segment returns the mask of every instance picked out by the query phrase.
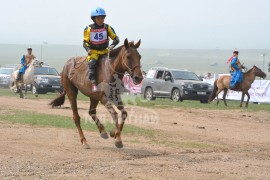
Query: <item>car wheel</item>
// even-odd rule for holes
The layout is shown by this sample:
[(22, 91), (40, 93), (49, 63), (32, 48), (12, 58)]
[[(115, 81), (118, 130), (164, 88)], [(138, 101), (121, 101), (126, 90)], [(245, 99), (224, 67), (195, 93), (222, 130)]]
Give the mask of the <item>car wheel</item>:
[(200, 104), (201, 103), (205, 104), (208, 103), (208, 100), (200, 100)]
[(172, 92), (171, 98), (174, 102), (178, 102), (180, 100), (182, 102), (180, 95), (180, 93), (179, 89), (174, 89)]
[(145, 99), (146, 99), (150, 101), (150, 100), (154, 100), (156, 98), (153, 98), (153, 92), (152, 88), (147, 88), (144, 95)]

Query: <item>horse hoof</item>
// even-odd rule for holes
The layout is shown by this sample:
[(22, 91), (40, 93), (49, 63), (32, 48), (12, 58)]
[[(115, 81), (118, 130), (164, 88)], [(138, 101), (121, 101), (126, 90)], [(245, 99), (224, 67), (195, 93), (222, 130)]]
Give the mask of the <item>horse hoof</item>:
[(90, 149), (90, 146), (87, 144), (83, 144), (83, 148), (86, 149)]
[(108, 132), (103, 132), (100, 134), (103, 139), (108, 139), (109, 137), (107, 133)]
[(114, 129), (110, 131), (110, 137), (113, 137), (111, 138), (115, 137), (115, 130)]
[(118, 148), (123, 148), (123, 144), (122, 141), (115, 141), (115, 146)]

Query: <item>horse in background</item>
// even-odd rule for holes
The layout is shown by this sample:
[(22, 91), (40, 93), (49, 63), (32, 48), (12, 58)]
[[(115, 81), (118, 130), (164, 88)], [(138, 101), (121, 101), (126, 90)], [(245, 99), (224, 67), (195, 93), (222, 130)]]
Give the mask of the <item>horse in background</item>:
[[(88, 62), (86, 61), (86, 57), (70, 58), (65, 64), (61, 76), (61, 80), (64, 90), (62, 94), (51, 102), (52, 107), (63, 105), (66, 93), (70, 102), (73, 113), (73, 119), (77, 128), (84, 148), (89, 148), (89, 146), (80, 125), (80, 117), (78, 113), (77, 102), (77, 95), (79, 91), (86, 96), (90, 97), (90, 105), (89, 114), (96, 124), (102, 138), (107, 139), (108, 135), (104, 126), (96, 115), (96, 109), (99, 102), (109, 111), (115, 123), (115, 129), (111, 130), (110, 135), (115, 141), (115, 145), (118, 149), (123, 147), (121, 133), (127, 116), (127, 112), (124, 107), (120, 94), (113, 95), (113, 100), (104, 92), (115, 92), (111, 89), (103, 88), (96, 92), (92, 92), (91, 83), (89, 79), (89, 73)], [(115, 82), (117, 81), (115, 78), (116, 76), (122, 81), (125, 72), (129, 73), (135, 84), (140, 84), (143, 78), (141, 70), (141, 64), (140, 62), (141, 56), (137, 50), (140, 45), (140, 41), (135, 44), (125, 39), (124, 44), (108, 53), (110, 56), (104, 55), (99, 58), (97, 69), (97, 78), (98, 88), (100, 84)], [(121, 123), (118, 122), (118, 113), (114, 110), (113, 103), (121, 112)]]
[[(244, 100), (244, 96), (247, 95), (248, 98), (246, 102), (246, 107), (247, 109), (250, 97), (248, 91), (251, 87), (251, 85), (254, 81), (256, 77), (265, 78), (266, 76), (266, 74), (260, 69), (254, 65), (252, 68), (243, 74), (243, 82), (241, 83), (237, 83), (235, 88), (231, 90), (242, 92), (242, 96), (240, 106), (241, 107)], [(209, 103), (215, 99), (216, 96), (217, 98), (217, 105), (219, 104), (219, 100), (218, 95), (220, 92), (224, 91), (223, 98), (225, 106), (227, 106), (226, 100), (226, 96), (228, 91), (229, 88), (230, 90), (230, 84), (231, 76), (226, 75), (218, 78), (214, 83), (214, 88), (209, 98), (208, 103)]]
[[(43, 62), (42, 62), (37, 59), (33, 59), (23, 75), (22, 79), (19, 81), (16, 80), (18, 76), (19, 72), (19, 70), (15, 70), (11, 75), (11, 90), (15, 90), (13, 89), (17, 88), (20, 94), (20, 98), (26, 98), (27, 89), (27, 85), (30, 84), (32, 85), (34, 81), (34, 75), (35, 67), (41, 67), (43, 64)], [(24, 88), (25, 90), (24, 95), (22, 91), (22, 90)]]

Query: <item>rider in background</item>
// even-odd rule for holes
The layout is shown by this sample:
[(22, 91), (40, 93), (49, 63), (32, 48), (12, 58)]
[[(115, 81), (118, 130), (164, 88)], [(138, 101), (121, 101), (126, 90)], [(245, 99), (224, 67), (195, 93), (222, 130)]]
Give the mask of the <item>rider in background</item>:
[(119, 39), (115, 32), (113, 28), (107, 24), (104, 23), (104, 22), (106, 15), (105, 10), (99, 7), (97, 7), (91, 11), (91, 18), (94, 22), (95, 23), (88, 26), (84, 29), (84, 37), (83, 46), (87, 52), (88, 54), (87, 58), (89, 66), (89, 78), (92, 84), (92, 90), (93, 92), (97, 91), (96, 80), (96, 72), (97, 62), (98, 60), (100, 55), (104, 55), (108, 52), (109, 40), (109, 36), (113, 41), (114, 42), (110, 45), (109, 49), (111, 49), (116, 46), (119, 42)]
[(19, 70), (19, 73), (16, 80), (19, 81), (22, 79), (22, 76), (25, 72), (28, 67), (32, 61), (32, 60), (36, 58), (35, 55), (32, 54), (32, 48), (30, 47), (27, 49), (27, 53), (24, 55), (23, 56), (21, 60), (21, 66)]
[(233, 55), (230, 62), (230, 66), (232, 71), (232, 75), (230, 83), (230, 89), (234, 89), (237, 83), (241, 83), (243, 80), (242, 68), (244, 68), (244, 66), (242, 66), (238, 58), (239, 51), (235, 51), (234, 50)]

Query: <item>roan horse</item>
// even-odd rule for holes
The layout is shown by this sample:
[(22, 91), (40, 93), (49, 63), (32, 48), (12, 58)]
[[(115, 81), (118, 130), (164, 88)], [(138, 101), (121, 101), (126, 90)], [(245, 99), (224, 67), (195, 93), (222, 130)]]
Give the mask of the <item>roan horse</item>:
[[(19, 70), (14, 71), (11, 76), (11, 89), (13, 89), (17, 88), (19, 90), (20, 94), (20, 98), (26, 98), (27, 88), (27, 84), (31, 84), (32, 85), (34, 81), (34, 75), (35, 67), (41, 67), (43, 64), (43, 62), (42, 62), (37, 59), (33, 59), (29, 66), (26, 70), (22, 78), (22, 80), (18, 81), (16, 80), (19, 73)], [(24, 86), (25, 89), (25, 93), (23, 95), (22, 90)]]
[[(86, 96), (90, 97), (90, 105), (89, 114), (95, 122), (98, 128), (102, 138), (107, 139), (108, 135), (105, 128), (96, 115), (96, 108), (99, 102), (104, 105), (111, 115), (117, 127), (110, 132), (110, 136), (114, 138), (115, 142), (115, 146), (122, 149), (123, 145), (121, 138), (121, 134), (127, 114), (120, 96), (119, 95), (117, 103), (113, 102), (112, 104), (104, 92), (105, 91), (91, 92), (91, 83), (89, 79), (88, 80), (89, 75), (88, 64), (86, 60), (85, 62), (86, 57), (79, 57), (77, 58), (73, 58), (68, 60), (64, 66), (63, 70), (61, 74), (61, 79), (63, 87), (63, 93), (51, 102), (52, 107), (57, 106), (64, 104), (65, 97), (66, 93), (68, 95), (73, 113), (73, 119), (77, 128), (84, 148), (89, 148), (85, 137), (81, 128), (80, 121), (80, 117), (78, 113), (77, 104), (77, 98), (78, 90)], [(135, 44), (125, 39), (124, 45), (121, 46), (116, 49), (112, 50), (110, 53), (111, 58), (109, 60), (106, 55), (100, 57), (99, 62), (97, 68), (97, 80), (98, 84), (105, 82), (111, 82), (116, 73), (121, 81), (125, 72), (129, 73), (133, 79), (134, 83), (139, 84), (143, 78), (141, 70), (141, 66), (140, 62), (141, 56), (136, 49), (140, 46), (140, 41)], [(121, 111), (122, 115), (121, 118), (122, 120), (119, 124), (118, 119), (118, 115), (113, 106), (113, 104)], [(78, 61), (80, 63), (78, 66)]]
[[(248, 92), (248, 91), (251, 87), (251, 85), (254, 81), (256, 77), (257, 76), (263, 78), (267, 77), (266, 76), (266, 74), (257, 67), (255, 66), (252, 67), (252, 68), (243, 74), (243, 82), (241, 83), (237, 83), (236, 87), (232, 90), (242, 92), (242, 96), (240, 106), (241, 107), (244, 100), (244, 96), (247, 95), (248, 98), (246, 102), (246, 107), (248, 107), (250, 96)], [(227, 106), (226, 100), (226, 96), (229, 88), (230, 88), (230, 84), (231, 76), (220, 76), (214, 83), (214, 88), (210, 96), (208, 102), (210, 103), (216, 96), (217, 98), (217, 105), (219, 102), (218, 94), (223, 91), (224, 91), (223, 98), (225, 106)]]

